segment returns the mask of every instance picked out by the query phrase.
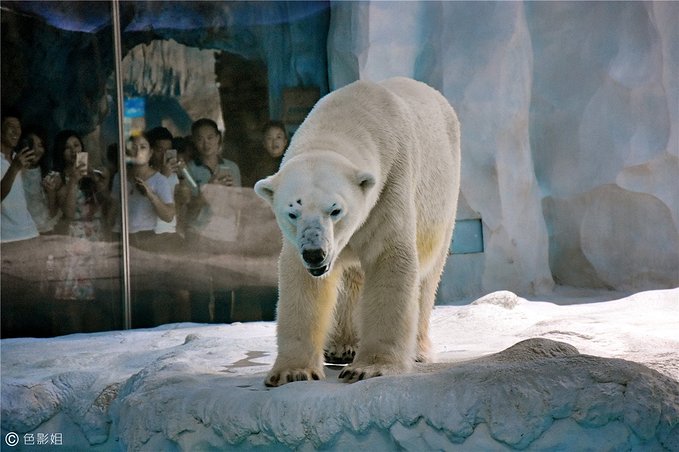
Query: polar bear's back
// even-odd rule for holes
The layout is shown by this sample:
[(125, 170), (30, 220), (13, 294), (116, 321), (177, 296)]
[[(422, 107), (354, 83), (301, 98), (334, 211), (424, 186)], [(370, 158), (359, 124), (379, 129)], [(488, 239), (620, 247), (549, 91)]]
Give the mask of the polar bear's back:
[(440, 169), (449, 165), (459, 172), (459, 124), (456, 114), (445, 98), (436, 90), (423, 83), (403, 77), (396, 77), (378, 83), (360, 80), (332, 92), (319, 101), (293, 137), (282, 164), (296, 155), (322, 149), (333, 149), (366, 170), (374, 170), (386, 177), (398, 153), (407, 153), (417, 170), (413, 176), (431, 178), (427, 173), (431, 164)]
[(452, 221), (456, 210), (460, 180), (460, 126), (456, 113), (442, 94), (425, 84), (411, 79), (403, 78), (394, 78), (383, 81), (379, 84), (393, 93), (407, 105), (406, 114), (412, 127), (408, 141), (408, 152), (413, 169), (412, 177), (416, 188), (415, 201), (417, 205), (420, 221), (436, 223), (442, 220), (441, 215), (445, 217), (446, 222), (451, 222), (445, 227), (452, 230)]
[(408, 106), (407, 111), (408, 121), (412, 124), (413, 128), (411, 137), (421, 141), (419, 145), (415, 142), (414, 147), (419, 148), (419, 153), (428, 159), (434, 159), (438, 161), (442, 158), (447, 160), (448, 155), (452, 158), (452, 162), (459, 161), (459, 143), (460, 137), (458, 117), (446, 99), (438, 91), (423, 83), (408, 78), (398, 77), (386, 80), (378, 84), (398, 97)]

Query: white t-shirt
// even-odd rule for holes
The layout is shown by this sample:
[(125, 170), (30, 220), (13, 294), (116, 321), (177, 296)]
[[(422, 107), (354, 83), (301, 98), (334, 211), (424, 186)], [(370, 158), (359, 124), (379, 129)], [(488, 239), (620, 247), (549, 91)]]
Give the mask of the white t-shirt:
[[(129, 233), (134, 233), (144, 231), (154, 231), (158, 220), (158, 217), (150, 200), (144, 195), (139, 190), (135, 185), (128, 181), (126, 181), (128, 208)], [(160, 173), (157, 172), (145, 181), (150, 189), (160, 198), (163, 203), (168, 204), (174, 204), (173, 193), (167, 178)], [(112, 189), (112, 199), (120, 200), (120, 178), (118, 172), (114, 177)], [(119, 218), (117, 223), (113, 229), (116, 232), (120, 232)]]
[[(0, 236), (0, 242), (11, 242), (33, 238), (39, 235), (37, 228), (28, 210), (21, 174), (21, 171), (16, 177), (9, 193), (1, 203)], [(0, 157), (1, 165), (1, 177), (5, 176), (9, 169), (11, 164), (3, 153)]]
[(40, 167), (26, 169), (22, 171), (23, 185), (28, 209), (40, 233), (44, 233), (52, 231), (56, 225), (60, 217), (58, 214), (51, 218), (47, 198), (42, 186), (42, 175)]
[[(155, 230), (155, 234), (170, 233), (176, 233), (177, 218), (176, 214), (171, 222), (166, 222), (158, 218)], [(175, 189), (175, 188), (179, 181), (177, 174), (173, 172), (167, 179), (173, 194)]]

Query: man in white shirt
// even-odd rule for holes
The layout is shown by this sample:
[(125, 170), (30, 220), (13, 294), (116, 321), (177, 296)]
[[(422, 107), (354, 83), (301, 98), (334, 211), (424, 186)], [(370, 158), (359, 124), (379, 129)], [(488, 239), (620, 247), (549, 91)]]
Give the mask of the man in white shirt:
[(3, 111), (2, 116), (1, 135), (0, 139), (2, 155), (0, 159), (1, 167), (1, 208), (0, 231), (0, 241), (4, 243), (30, 239), (39, 236), (37, 228), (28, 210), (21, 174), (22, 170), (32, 164), (35, 157), (34, 151), (26, 147), (22, 149), (16, 149), (21, 135), (21, 122), (18, 113), (11, 111)]

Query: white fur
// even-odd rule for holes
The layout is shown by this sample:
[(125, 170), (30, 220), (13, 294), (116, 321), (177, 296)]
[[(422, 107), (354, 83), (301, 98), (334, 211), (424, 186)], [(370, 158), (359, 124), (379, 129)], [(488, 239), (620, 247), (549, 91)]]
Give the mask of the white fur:
[[(323, 359), (324, 347), (332, 355), (357, 351), (354, 361), (339, 376), (348, 381), (407, 371), (415, 360), (430, 361), (429, 318), (453, 230), (459, 187), (460, 159), (459, 123), (455, 113), (443, 96), (426, 85), (406, 78), (397, 78), (378, 83), (358, 81), (322, 98), (295, 134), (278, 173), (257, 183), (254, 190), (271, 204), (285, 239), (279, 262), (278, 356), (265, 384), (276, 386), (292, 381), (324, 377)], [(345, 305), (336, 307), (338, 296)]]

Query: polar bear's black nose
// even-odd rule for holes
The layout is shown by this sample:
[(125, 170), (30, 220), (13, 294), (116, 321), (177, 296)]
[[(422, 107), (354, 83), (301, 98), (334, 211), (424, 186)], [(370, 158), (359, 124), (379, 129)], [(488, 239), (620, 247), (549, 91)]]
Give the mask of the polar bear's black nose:
[(303, 250), (302, 255), (303, 258), (306, 263), (312, 266), (319, 266), (324, 260), (326, 256), (325, 251), (319, 248), (313, 249), (307, 249)]

